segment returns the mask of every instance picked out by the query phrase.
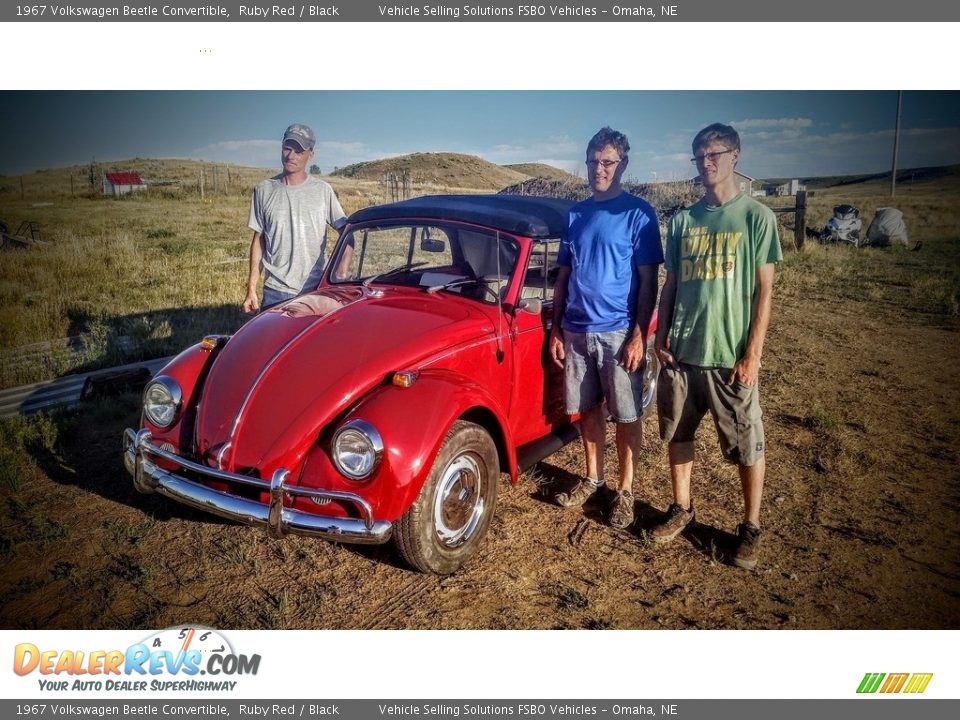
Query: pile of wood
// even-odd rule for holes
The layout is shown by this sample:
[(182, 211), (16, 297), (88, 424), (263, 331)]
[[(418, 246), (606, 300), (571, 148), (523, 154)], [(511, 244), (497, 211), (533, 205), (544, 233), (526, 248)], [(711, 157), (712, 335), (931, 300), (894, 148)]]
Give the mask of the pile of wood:
[(26, 247), (50, 244), (41, 238), (38, 223), (34, 221), (23, 221), (15, 233), (10, 233), (6, 224), (0, 221), (0, 247)]
[[(678, 211), (693, 204), (703, 195), (703, 187), (690, 181), (668, 182), (651, 184), (631, 182), (627, 181), (622, 184), (624, 190), (649, 202), (656, 209), (659, 220), (665, 223)], [(534, 178), (502, 189), (500, 194), (512, 194), (560, 197), (576, 201), (582, 200), (591, 196), (591, 190), (585, 181), (577, 179), (571, 181)]]

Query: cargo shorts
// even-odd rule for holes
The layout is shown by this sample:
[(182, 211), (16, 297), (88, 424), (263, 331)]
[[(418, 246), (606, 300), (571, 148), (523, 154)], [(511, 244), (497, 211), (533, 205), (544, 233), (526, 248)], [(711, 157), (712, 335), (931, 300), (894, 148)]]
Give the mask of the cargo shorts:
[(623, 349), (628, 336), (628, 329), (597, 333), (580, 333), (564, 330), (564, 363), (566, 410), (568, 414), (581, 413), (599, 406), (605, 399), (612, 419), (619, 423), (632, 423), (640, 418), (643, 392), (643, 367), (630, 374), (621, 364)]
[(764, 455), (764, 434), (758, 387), (745, 385), (738, 381), (730, 385), (724, 384), (732, 369), (698, 367), (681, 363), (679, 371), (664, 365), (660, 372), (657, 390), (657, 403), (661, 439), (670, 442), (693, 442), (699, 424), (708, 410), (712, 416), (717, 430), (723, 456), (727, 462), (748, 466), (755, 464)]

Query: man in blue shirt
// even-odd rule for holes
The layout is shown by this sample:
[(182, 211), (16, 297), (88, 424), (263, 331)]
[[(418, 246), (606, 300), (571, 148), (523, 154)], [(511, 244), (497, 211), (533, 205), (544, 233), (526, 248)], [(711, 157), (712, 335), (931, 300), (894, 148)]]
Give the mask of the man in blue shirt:
[(579, 507), (605, 484), (603, 466), (606, 415), (603, 402), (616, 425), (616, 444), (620, 471), (609, 510), (609, 519), (612, 526), (625, 529), (634, 518), (632, 483), (642, 440), (641, 426), (644, 359), (648, 328), (657, 295), (657, 266), (664, 261), (655, 209), (644, 201), (621, 190), (621, 179), (628, 165), (629, 142), (624, 134), (605, 126), (589, 142), (586, 154), (587, 174), (593, 197), (573, 206), (567, 216), (567, 231), (558, 256), (559, 271), (554, 293), (554, 316), (549, 351), (554, 362), (565, 369), (566, 412), (581, 414), (581, 430), (586, 466), (585, 477), (570, 491), (557, 494), (556, 501), (564, 507)]

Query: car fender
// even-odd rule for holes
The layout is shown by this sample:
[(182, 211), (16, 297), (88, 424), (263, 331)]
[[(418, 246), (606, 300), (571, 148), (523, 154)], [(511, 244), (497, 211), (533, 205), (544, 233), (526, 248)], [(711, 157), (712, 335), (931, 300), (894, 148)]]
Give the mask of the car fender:
[(180, 386), (183, 400), (176, 421), (168, 428), (162, 429), (153, 425), (142, 412), (142, 427), (149, 429), (156, 440), (165, 440), (173, 442), (178, 449), (189, 447), (193, 444), (193, 432), (195, 413), (192, 409), (197, 406), (202, 391), (204, 378), (209, 369), (212, 360), (217, 352), (204, 347), (202, 343), (197, 343), (181, 352), (163, 367), (155, 377), (163, 375), (172, 379)]
[(512, 482), (516, 482), (518, 475), (516, 453), (507, 421), (498, 404), (486, 389), (462, 375), (449, 371), (433, 370), (422, 372), (411, 387), (384, 386), (369, 395), (344, 418), (344, 423), (358, 417), (372, 424), (382, 436), (384, 447), (383, 464), (372, 481), (379, 491), (368, 496), (376, 508), (376, 516), (392, 520), (403, 514), (412, 504), (426, 479), (441, 445), (455, 421), (462, 418), (483, 426), (490, 434), (497, 448), (502, 469), (509, 473)]

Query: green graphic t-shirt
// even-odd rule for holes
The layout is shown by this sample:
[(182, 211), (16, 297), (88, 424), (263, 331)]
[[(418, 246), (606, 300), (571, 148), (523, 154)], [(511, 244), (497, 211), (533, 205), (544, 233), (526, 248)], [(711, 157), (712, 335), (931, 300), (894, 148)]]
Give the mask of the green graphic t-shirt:
[(782, 258), (775, 215), (769, 208), (741, 193), (723, 206), (710, 207), (704, 199), (673, 217), (669, 230), (665, 263), (667, 271), (675, 274), (677, 282), (676, 302), (669, 336), (671, 350), (678, 361), (697, 366), (732, 368), (744, 353), (749, 334), (757, 269), (765, 264), (779, 262)]

